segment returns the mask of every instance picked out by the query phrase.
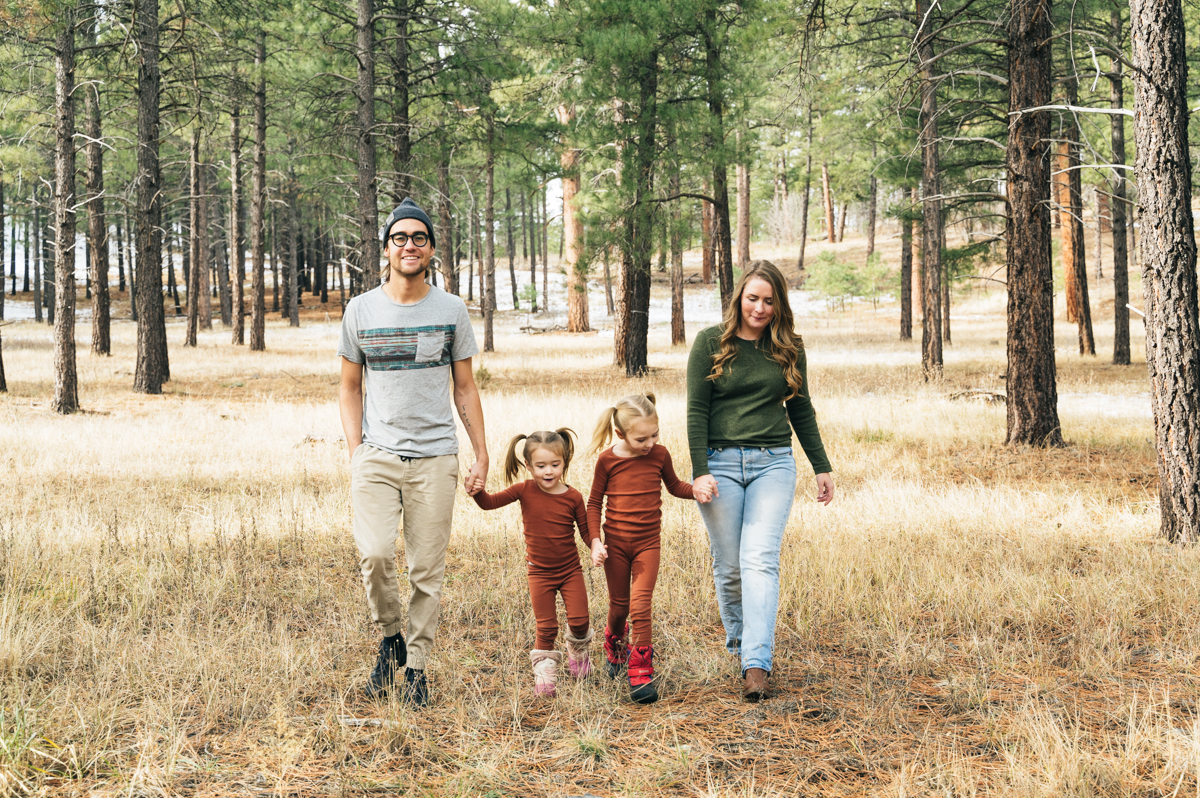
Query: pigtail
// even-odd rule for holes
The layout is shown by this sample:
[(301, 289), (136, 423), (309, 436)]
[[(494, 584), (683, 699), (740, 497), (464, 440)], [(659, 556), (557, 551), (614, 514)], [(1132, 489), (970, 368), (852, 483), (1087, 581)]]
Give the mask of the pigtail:
[(517, 444), (528, 436), (524, 434), (518, 434), (511, 440), (506, 453), (504, 464), (504, 472), (507, 483), (511, 484), (522, 468), (523, 464), (517, 455)]
[(609, 444), (612, 438), (612, 430), (615, 416), (617, 411), (615, 407), (609, 407), (603, 411), (600, 420), (597, 425), (588, 451), (588, 455), (593, 455)]
[(563, 478), (565, 479), (566, 474), (574, 454), (575, 447), (574, 438), (575, 434), (573, 430), (564, 427), (554, 431), (561, 439), (562, 443), (564, 467), (563, 468)]
[(644, 394), (645, 398), (649, 401), (650, 404), (656, 406), (656, 395), (652, 392), (648, 392)]

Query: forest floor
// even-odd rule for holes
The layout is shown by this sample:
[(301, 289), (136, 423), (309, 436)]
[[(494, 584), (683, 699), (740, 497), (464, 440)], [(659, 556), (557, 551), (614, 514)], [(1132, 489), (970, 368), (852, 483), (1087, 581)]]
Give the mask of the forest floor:
[[(0, 794), (72, 796), (307, 796), (311, 795), (612, 796), (939, 795), (1100, 796), (1196, 794), (1200, 789), (1200, 551), (1168, 545), (1158, 537), (1157, 480), (1141, 324), (1134, 322), (1134, 367), (1111, 367), (1111, 288), (1093, 287), (1099, 357), (1078, 356), (1073, 326), (1057, 318), (1059, 408), (1067, 447), (1049, 450), (1004, 447), (1004, 291), (982, 285), (957, 295), (943, 381), (922, 380), (919, 340), (899, 341), (896, 304), (859, 303), (837, 313), (810, 301), (797, 323), (808, 347), (812, 391), (838, 488), (831, 506), (815, 504), (813, 479), (803, 476), (785, 540), (773, 697), (755, 706), (739, 701), (737, 664), (723, 649), (703, 526), (692, 503), (665, 498), (662, 569), (653, 607), (663, 700), (649, 707), (629, 703), (627, 686), (601, 678), (562, 684), (557, 699), (535, 699), (527, 660), (533, 637), (517, 509), (484, 514), (459, 492), (439, 636), (429, 668), (433, 701), (424, 711), (362, 697), (378, 637), (367, 616), (350, 529), (347, 458), (336, 406), (338, 305), (306, 307), (300, 329), (271, 321), (266, 354), (232, 347), (221, 325), (185, 350), (179, 323), (168, 325), (172, 377), (161, 396), (132, 395), (133, 324), (116, 323), (112, 358), (88, 355), (86, 324), (79, 329), (82, 414), (61, 418), (48, 410), (53, 381), (50, 330), (26, 321), (2, 330), (9, 390), (0, 405)], [(507, 310), (497, 318), (496, 351), (477, 358), (496, 490), (503, 444), (515, 433), (566, 425), (587, 435), (602, 408), (634, 389), (658, 393), (664, 442), (686, 475), (684, 347), (671, 347), (661, 316), (653, 319), (649, 377), (631, 381), (611, 365), (611, 335), (554, 332), (555, 320)], [(602, 625), (608, 596), (601, 573), (587, 569), (593, 621)], [(688, 308), (702, 324), (714, 289), (690, 283)], [(586, 492), (593, 461), (581, 456), (567, 478)]]

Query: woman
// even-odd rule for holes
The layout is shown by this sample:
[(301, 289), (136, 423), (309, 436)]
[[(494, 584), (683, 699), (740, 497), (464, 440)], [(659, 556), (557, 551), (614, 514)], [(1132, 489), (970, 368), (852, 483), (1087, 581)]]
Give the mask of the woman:
[(816, 473), (817, 501), (827, 505), (833, 498), (834, 486), (808, 390), (803, 342), (794, 330), (785, 279), (775, 265), (762, 261), (752, 265), (741, 278), (721, 325), (704, 329), (695, 338), (688, 362), (688, 432), (696, 492), (711, 492), (712, 501), (699, 507), (710, 538), (717, 599), (730, 653), (740, 656), (746, 701), (754, 702), (768, 696), (779, 591), (779, 564), (782, 539), (795, 494), (796, 468), (791, 448), (792, 429)]

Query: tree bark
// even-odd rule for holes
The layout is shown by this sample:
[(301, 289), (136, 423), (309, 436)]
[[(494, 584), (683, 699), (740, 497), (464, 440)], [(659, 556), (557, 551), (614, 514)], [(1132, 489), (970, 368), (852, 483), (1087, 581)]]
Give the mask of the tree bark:
[(504, 211), (506, 226), (506, 249), (510, 275), (510, 285), (514, 310), (520, 309), (518, 285), (515, 270), (515, 258), (513, 228), (513, 218), (511, 202), (511, 190), (506, 185), (505, 192), (505, 206)]
[(1010, 126), (1006, 160), (1008, 204), (1007, 232), (1007, 443), (1011, 445), (1059, 446), (1063, 443), (1058, 415), (1053, 328), (1053, 282), (1049, 204), (1050, 177), (1049, 112), (1024, 110), (1049, 105), (1051, 72), (1051, 0), (1037, 0), (1013, 6), (1008, 31), (1010, 107)]
[(450, 207), (450, 188), (449, 173), (451, 153), (444, 144), (439, 150), (439, 157), (437, 166), (438, 184), (438, 209), (440, 228), (439, 235), (446, 254), (440, 259), (446, 290), (455, 295), (459, 293), (457, 266), (457, 259), (453, 239), (453, 223)]
[(807, 111), (807, 134), (805, 179), (801, 205), (800, 250), (797, 265), (797, 272), (803, 276), (805, 269), (805, 253), (807, 241), (808, 220), (810, 208), (812, 165), (812, 135), (813, 131), (812, 116), (812, 106), (810, 101)]
[(1136, 173), (1140, 205), (1142, 277), (1145, 301), (1146, 347), (1158, 460), (1161, 533), (1168, 541), (1192, 543), (1200, 540), (1200, 418), (1200, 325), (1198, 309), (1195, 236), (1191, 208), (1191, 166), (1188, 145), (1188, 76), (1184, 18), (1180, 0), (1134, 0), (1130, 3), (1134, 86)]
[[(1113, 253), (1114, 311), (1114, 347), (1112, 363), (1116, 365), (1131, 365), (1129, 299), (1129, 266), (1127, 234), (1127, 195), (1124, 165), (1126, 161), (1124, 115), (1112, 113), (1110, 120), (1113, 170), (1108, 182), (1111, 198), (1111, 225)], [(1113, 56), (1110, 60), (1110, 105), (1114, 108), (1123, 108), (1123, 80), (1121, 59)], [(1124, 42), (1122, 13), (1118, 7), (1113, 9), (1111, 19), (1111, 43), (1121, 48)]]
[(265, 213), (266, 191), (266, 129), (265, 32), (260, 29), (257, 33), (255, 57), (255, 75), (256, 79), (253, 102), (254, 124), (254, 142), (252, 156), (250, 223), (250, 242), (252, 269), (251, 284), (252, 298), (250, 340), (250, 351), (265, 351)]
[(725, 98), (724, 91), (724, 69), (721, 59), (721, 48), (715, 3), (706, 6), (704, 23), (702, 27), (705, 50), (705, 71), (708, 109), (710, 114), (707, 147), (713, 158), (713, 225), (717, 248), (716, 265), (719, 283), (722, 313), (728, 306), (733, 294), (733, 258), (729, 214), (729, 202), (727, 178), (727, 158), (724, 128)]
[(59, 22), (61, 29), (56, 39), (55, 78), (56, 141), (55, 160), (55, 245), (56, 281), (54, 339), (54, 363), (55, 381), (52, 409), (59, 414), (71, 414), (79, 410), (75, 336), (75, 309), (76, 295), (75, 272), (76, 205), (75, 108), (75, 40), (76, 6), (72, 4), (62, 9)]
[(138, 332), (137, 357), (133, 390), (139, 393), (160, 394), (163, 383), (169, 380), (169, 365), (162, 297), (161, 246), (161, 178), (159, 164), (159, 105), (160, 89), (158, 0), (136, 0), (134, 31), (138, 46), (137, 111), (137, 166), (136, 261)]
[(713, 207), (711, 203), (702, 201), (700, 207), (702, 258), (701, 280), (706, 285), (711, 285), (715, 258), (715, 242), (713, 234)]
[(913, 302), (913, 280), (912, 276), (913, 266), (912, 248), (913, 230), (913, 222), (911, 210), (905, 210), (901, 216), (900, 280), (900, 340), (912, 340)]
[[(671, 204), (670, 227), (668, 232), (671, 266), (671, 342), (673, 346), (686, 343), (684, 308), (683, 254), (680, 203), (676, 201)], [(670, 129), (672, 134), (668, 147), (670, 155), (670, 174), (668, 190), (669, 195), (674, 196), (678, 195), (681, 189), (681, 175), (676, 141), (673, 137), (673, 125)]]
[(923, 273), (922, 364), (926, 380), (940, 379), (943, 369), (943, 346), (941, 310), (941, 251), (944, 245), (943, 233), (938, 123), (937, 88), (935, 77), (933, 38), (934, 12), (926, 0), (916, 0), (917, 19), (928, 20), (919, 38), (917, 48), (920, 61), (920, 96), (919, 133), (922, 155), (922, 269)]
[[(298, 184), (292, 163), (292, 143), (289, 139), (288, 147), (289, 163), (285, 193), (286, 207), (287, 264), (286, 317), (289, 321), (289, 326), (296, 328), (300, 327), (299, 310), (300, 244), (299, 233)], [(378, 238), (373, 238), (378, 246)]]
[(828, 243), (836, 243), (836, 231), (834, 215), (834, 205), (830, 181), (830, 177), (827, 163), (822, 163), (822, 184), (826, 231), (826, 235)]
[(486, 127), (485, 176), (486, 181), (484, 234), (485, 262), (484, 268), (486, 276), (485, 286), (481, 288), (481, 301), (484, 324), (484, 352), (495, 352), (494, 339), (494, 316), (497, 298), (495, 284), (495, 188), (494, 183), (495, 141), (494, 118), (489, 110), (486, 115)]
[(359, 228), (358, 252), (359, 280), (352, 280), (352, 296), (380, 284), (380, 249), (376, 183), (377, 171), (374, 135), (375, 119), (374, 32), (373, 24), (374, 0), (357, 0), (356, 47), (358, 68), (356, 86), (357, 124), (357, 212)]
[(111, 352), (111, 312), (109, 284), (109, 240), (103, 193), (103, 156), (98, 86), (93, 84), (85, 87), (85, 133), (87, 140), (85, 147), (85, 176), (87, 193), (88, 223), (87, 235), (89, 264), (92, 286), (92, 326), (91, 349), (94, 354), (108, 356)]
[(43, 320), (41, 255), (42, 249), (40, 242), (42, 225), (41, 218), (41, 207), (37, 200), (37, 190), (35, 186), (31, 201), (34, 207), (32, 252), (33, 256), (33, 297), (35, 321), (40, 324)]
[(198, 124), (192, 129), (191, 138), (189, 168), (189, 234), (188, 238), (189, 254), (188, 261), (190, 265), (186, 272), (185, 278), (187, 282), (187, 305), (186, 328), (184, 346), (196, 347), (198, 342), (197, 334), (200, 323), (200, 304), (206, 300), (201, 287), (201, 245), (200, 232), (202, 225), (200, 214), (200, 169), (199, 165), (200, 129)]
[(393, 118), (394, 134), (393, 167), (395, 174), (394, 184), (395, 188), (394, 197), (396, 205), (411, 194), (411, 152), (410, 97), (409, 40), (409, 0), (393, 0), (393, 6), (396, 17), (396, 39), (392, 62), (393, 70)]
[(1070, 148), (1069, 142), (1065, 140), (1058, 143), (1055, 158), (1055, 168), (1052, 177), (1052, 189), (1056, 214), (1055, 225), (1060, 231), (1060, 255), (1063, 267), (1064, 291), (1067, 322), (1078, 322), (1079, 308), (1074, 260), (1076, 250), (1074, 244), (1075, 227), (1070, 223), (1070, 215), (1072, 211), (1069, 180)]
[[(1086, 266), (1086, 252), (1084, 236), (1082, 186), (1082, 171), (1076, 167), (1080, 166), (1079, 139), (1079, 129), (1073, 117), (1068, 116), (1064, 134), (1067, 140), (1066, 155), (1067, 166), (1070, 170), (1066, 175), (1067, 195), (1069, 202), (1069, 216), (1063, 219), (1065, 229), (1070, 226), (1071, 231), (1070, 284), (1074, 285), (1075, 311), (1075, 320), (1077, 324), (1080, 354), (1095, 355), (1095, 347), (1091, 318)], [(1077, 83), (1074, 77), (1069, 77), (1066, 84), (1068, 105), (1078, 106), (1078, 94)], [(1064, 267), (1067, 263), (1066, 254), (1066, 241), (1064, 241)]]
[(563, 209), (562, 213), (564, 256), (563, 268), (566, 274), (567, 316), (567, 328), (569, 332), (585, 332), (590, 330), (587, 284), (588, 278), (588, 265), (582, 257), (583, 227), (575, 201), (580, 185), (579, 168), (579, 150), (571, 146), (570, 138), (572, 123), (575, 117), (575, 107), (569, 104), (560, 104), (556, 109), (557, 120), (563, 128), (563, 139), (560, 156)]
[(235, 96), (231, 110), (230, 135), (230, 181), (231, 185), (230, 206), (229, 236), (233, 268), (232, 293), (232, 304), (233, 326), (231, 341), (233, 345), (243, 345), (245, 341), (245, 305), (244, 294), (245, 272), (245, 256), (243, 222), (243, 196), (241, 164), (240, 102)]
[(622, 248), (622, 273), (621, 294), (625, 297), (627, 317), (625, 353), (625, 372), (628, 377), (645, 376), (648, 368), (648, 320), (653, 242), (653, 172), (656, 157), (657, 101), (659, 54), (657, 48), (651, 48), (635, 73), (639, 92), (637, 112), (623, 163), (622, 185), (632, 192), (632, 204), (625, 218), (624, 244)]
[[(866, 258), (869, 263), (875, 250), (875, 241), (877, 218), (877, 204), (878, 182), (873, 171), (869, 180), (868, 201), (867, 238), (867, 248)], [(872, 143), (872, 164), (876, 156), (876, 144)]]
[(750, 260), (750, 181), (748, 167), (739, 160), (736, 170), (737, 192), (737, 214), (738, 248), (737, 260), (738, 268), (744, 272)]
[(838, 226), (838, 233), (837, 237), (838, 243), (842, 243), (844, 240), (845, 227), (848, 216), (848, 207), (849, 203), (848, 200), (843, 202), (842, 211), (839, 217)]

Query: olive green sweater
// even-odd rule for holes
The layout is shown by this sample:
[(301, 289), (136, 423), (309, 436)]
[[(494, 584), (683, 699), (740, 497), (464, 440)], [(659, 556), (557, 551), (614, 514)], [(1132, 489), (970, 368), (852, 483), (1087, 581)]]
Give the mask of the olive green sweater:
[(696, 337), (690, 353), (687, 372), (687, 425), (694, 479), (708, 473), (708, 448), (790, 446), (792, 429), (816, 474), (831, 472), (832, 468), (824, 450), (808, 388), (805, 353), (802, 347), (796, 362), (802, 378), (801, 393), (784, 403), (788, 388), (781, 367), (756, 347), (756, 342), (736, 339), (737, 354), (717, 381), (708, 380), (714, 356), (720, 349), (720, 326), (703, 329)]

